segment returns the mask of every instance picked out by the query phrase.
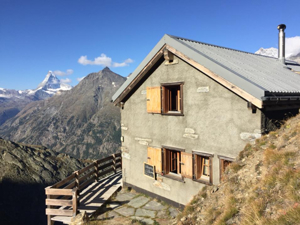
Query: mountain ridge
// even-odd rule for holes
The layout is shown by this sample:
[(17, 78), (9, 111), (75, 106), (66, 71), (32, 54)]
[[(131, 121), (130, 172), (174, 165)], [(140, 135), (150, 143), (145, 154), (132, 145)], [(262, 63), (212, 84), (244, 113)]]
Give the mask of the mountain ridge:
[(113, 106), (110, 101), (112, 96), (125, 80), (125, 78), (113, 72), (109, 68), (105, 68), (97, 73), (92, 73), (87, 76), (77, 85), (69, 91), (61, 93), (43, 101), (31, 102), (19, 113), (15, 117), (8, 120), (0, 126), (0, 135), (9, 140), (42, 145), (46, 146), (59, 152), (64, 152), (79, 158), (96, 158), (103, 157), (119, 150), (120, 144), (120, 108)]
[(25, 106), (31, 102), (36, 101), (43, 100), (49, 98), (55, 94), (64, 91), (70, 90), (72, 88), (70, 85), (62, 83), (50, 70), (44, 79), (41, 83), (40, 83), (36, 89), (17, 90), (11, 89), (0, 88), (0, 106), (1, 104), (0, 113), (0, 126), (8, 119), (13, 117), (19, 113)]

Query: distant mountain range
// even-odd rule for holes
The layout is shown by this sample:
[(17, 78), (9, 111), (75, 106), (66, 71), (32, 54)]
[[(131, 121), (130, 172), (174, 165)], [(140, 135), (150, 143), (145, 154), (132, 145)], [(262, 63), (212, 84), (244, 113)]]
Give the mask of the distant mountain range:
[(72, 88), (70, 85), (63, 83), (50, 71), (49, 71), (44, 80), (40, 83), (36, 89), (18, 90), (0, 88), (0, 125), (4, 123), (8, 119), (14, 116), (29, 103), (35, 101), (46, 99), (50, 97), (59, 92), (69, 90)]
[[(0, 126), (0, 136), (13, 141), (46, 146), (51, 149), (61, 152), (65, 152), (78, 158), (97, 158), (106, 156), (119, 150), (120, 144), (120, 109), (116, 107), (110, 102), (112, 96), (127, 79), (113, 72), (109, 68), (105, 68), (97, 73), (92, 73), (85, 77), (80, 83), (70, 90), (62, 92), (44, 100), (32, 102), (28, 104), (16, 115), (8, 120)], [(42, 82), (37, 89), (50, 91), (57, 88), (55, 78), (47, 75), (47, 80), (52, 82)]]
[[(273, 57), (277, 58), (278, 56), (278, 49), (273, 47), (269, 48), (260, 48), (257, 52), (256, 50), (255, 54), (265, 55), (266, 56)], [(300, 53), (294, 56), (287, 57), (285, 57), (289, 60), (295, 61), (299, 63), (300, 63)]]

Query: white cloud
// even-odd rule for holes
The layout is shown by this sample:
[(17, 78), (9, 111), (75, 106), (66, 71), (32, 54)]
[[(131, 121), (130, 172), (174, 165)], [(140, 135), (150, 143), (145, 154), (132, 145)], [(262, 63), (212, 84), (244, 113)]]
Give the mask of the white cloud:
[(64, 79), (59, 80), (63, 83), (71, 83), (72, 82), (71, 79), (67, 78), (65, 79)]
[(133, 61), (133, 60), (129, 58), (125, 60), (126, 61), (120, 63), (114, 62), (113, 62), (111, 58), (102, 53), (99, 57), (94, 58), (94, 60), (93, 61), (88, 59), (87, 60), (87, 56), (82, 56), (78, 59), (78, 63), (82, 64), (83, 65), (100, 65), (104, 67), (106, 66), (109, 67), (121, 67), (128, 66), (130, 62), (131, 64)]
[(123, 62), (122, 63), (118, 63), (114, 62), (113, 65), (113, 67), (121, 67), (128, 66), (130, 62), (131, 64), (133, 61), (133, 60), (129, 58), (127, 59)]
[(77, 77), (77, 81), (79, 81), (79, 82), (85, 78), (85, 75), (84, 77), (78, 78)]
[(53, 73), (58, 76), (67, 76), (73, 74), (74, 71), (71, 69), (67, 69), (69, 70), (65, 70), (67, 71), (65, 72), (58, 70), (54, 71)]
[(106, 56), (106, 55), (102, 53), (101, 56), (98, 57), (94, 59), (94, 61), (89, 60), (88, 61), (87, 56), (82, 56), (78, 59), (78, 63), (82, 64), (83, 65), (97, 65), (106, 66), (110, 67), (112, 62), (111, 58)]
[(300, 53), (300, 36), (296, 36), (294, 37), (286, 38), (286, 50), (285, 48), (286, 53), (286, 57), (296, 56), (296, 55)]

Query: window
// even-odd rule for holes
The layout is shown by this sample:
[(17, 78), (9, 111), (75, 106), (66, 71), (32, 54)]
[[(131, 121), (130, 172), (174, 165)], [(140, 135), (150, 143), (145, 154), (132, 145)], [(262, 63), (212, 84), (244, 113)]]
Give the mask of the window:
[(192, 162), (192, 154), (184, 152), (184, 150), (182, 149), (178, 149), (170, 147), (164, 147), (163, 150), (163, 158), (162, 162), (163, 162), (162, 166), (163, 170), (162, 171), (163, 175), (166, 175), (171, 177), (172, 178), (178, 178), (182, 179), (184, 177), (188, 178), (192, 178), (193, 165)]
[(225, 156), (219, 156), (220, 164), (220, 182), (222, 182), (224, 177), (224, 174), (226, 169), (234, 160), (233, 158), (223, 157)]
[(202, 183), (208, 184), (212, 184), (212, 164), (213, 154), (205, 153), (194, 151), (191, 153), (186, 153), (184, 149), (179, 149), (179, 148), (163, 146), (162, 148), (147, 147), (147, 163), (151, 165), (155, 166), (155, 172), (165, 176), (179, 181), (183, 181), (183, 178), (189, 178)]
[(147, 87), (147, 112), (150, 113), (161, 113), (167, 115), (167, 114), (172, 115), (183, 115), (183, 84), (182, 82), (180, 83), (176, 83), (164, 84), (163, 83), (161, 87)]
[(212, 182), (212, 155), (198, 152), (197, 153), (193, 152), (194, 154), (193, 158), (194, 158), (195, 173), (194, 174), (194, 180), (211, 184)]
[(181, 84), (163, 84), (162, 87), (162, 101), (163, 113), (166, 114), (181, 114), (183, 113), (182, 88), (183, 85)]

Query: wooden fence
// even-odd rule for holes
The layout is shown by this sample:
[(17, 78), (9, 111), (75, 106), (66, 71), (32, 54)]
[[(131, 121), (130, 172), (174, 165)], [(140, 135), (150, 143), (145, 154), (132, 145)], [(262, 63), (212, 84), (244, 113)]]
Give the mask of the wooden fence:
[(52, 225), (51, 218), (54, 216), (66, 216), (75, 217), (78, 212), (79, 200), (80, 192), (87, 186), (93, 182), (97, 182), (101, 178), (105, 177), (111, 174), (116, 173), (118, 169), (122, 167), (121, 162), (121, 152), (102, 159), (94, 161), (93, 163), (82, 169), (74, 172), (69, 176), (63, 180), (49, 187), (45, 188), (45, 192), (47, 196), (46, 201), (46, 209), (47, 221), (48, 225)]

